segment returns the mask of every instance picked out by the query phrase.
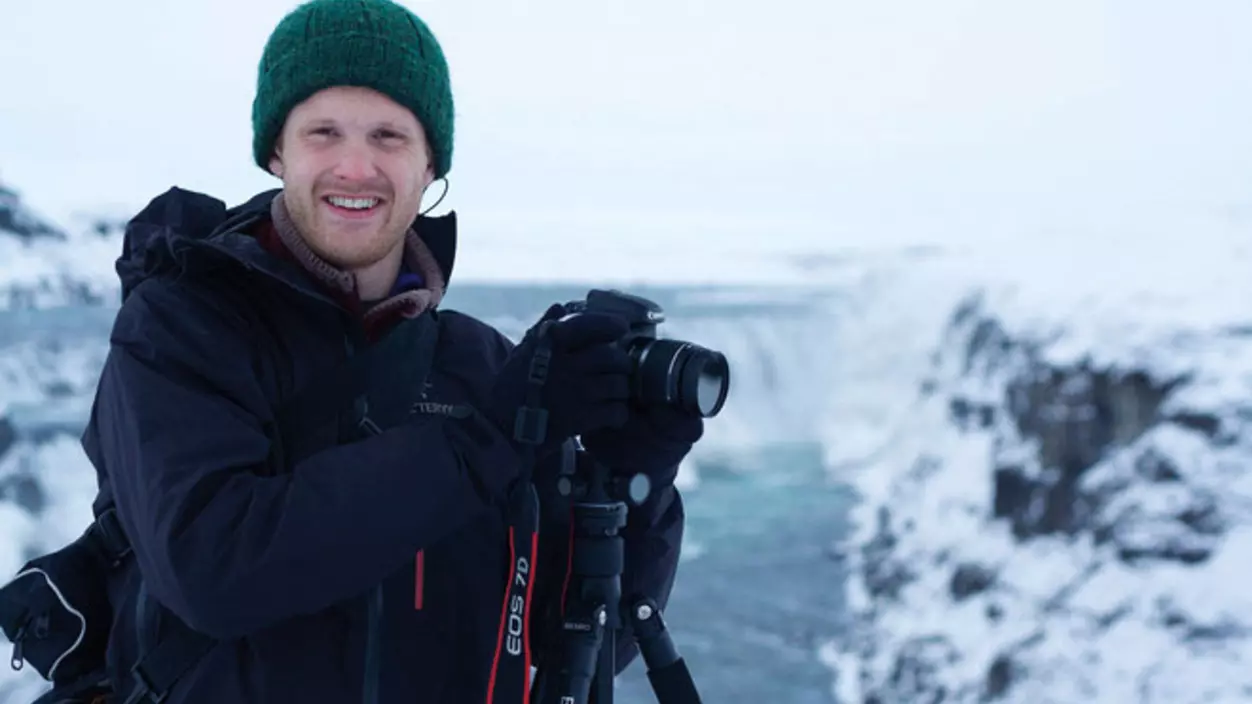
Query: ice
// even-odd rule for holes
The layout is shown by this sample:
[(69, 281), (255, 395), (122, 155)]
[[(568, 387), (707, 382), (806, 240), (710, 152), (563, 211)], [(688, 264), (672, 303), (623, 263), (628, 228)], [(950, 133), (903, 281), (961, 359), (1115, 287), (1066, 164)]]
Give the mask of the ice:
[[(819, 654), (837, 674), (836, 690), (843, 701), (912, 702), (946, 691), (944, 701), (1073, 702), (1245, 702), (1252, 692), (1252, 605), (1247, 596), (1252, 465), (1252, 230), (1217, 218), (1161, 223), (1158, 232), (1077, 241), (1023, 242), (933, 258), (893, 273), (890, 298), (868, 292), (864, 314), (839, 317), (841, 346), (880, 351), (885, 359), (838, 357), (826, 436), (830, 471), (858, 489), (857, 530), (845, 543), (859, 572), (847, 585), (852, 618), (869, 625), (839, 636)], [(1021, 476), (1046, 483), (1064, 481), (1065, 472), (1040, 460), (1046, 456), (1065, 464), (1067, 447), (1083, 452), (1084, 442), (1099, 450), (1076, 480), (1077, 498), (1027, 500), (1012, 521), (1039, 521), (1058, 506), (1074, 507), (1073, 529), (1015, 536), (1008, 518), (995, 519), (995, 469), (1021, 466)], [(988, 580), (966, 596), (953, 596), (957, 576), (977, 574), (984, 569)], [(1108, 440), (1084, 439), (1106, 427), (1106, 418), (1121, 419)], [(871, 364), (889, 365), (891, 373), (860, 373)], [(1029, 404), (1015, 407), (1011, 387)]]

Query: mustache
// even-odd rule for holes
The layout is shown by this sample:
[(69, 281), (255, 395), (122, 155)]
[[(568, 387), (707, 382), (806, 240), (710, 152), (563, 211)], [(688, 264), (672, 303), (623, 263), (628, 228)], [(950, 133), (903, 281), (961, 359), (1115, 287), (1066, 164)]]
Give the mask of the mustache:
[(384, 183), (372, 184), (359, 183), (355, 184), (333, 183), (319, 184), (313, 191), (320, 198), (334, 195), (352, 197), (372, 197), (387, 200), (391, 200), (391, 188)]

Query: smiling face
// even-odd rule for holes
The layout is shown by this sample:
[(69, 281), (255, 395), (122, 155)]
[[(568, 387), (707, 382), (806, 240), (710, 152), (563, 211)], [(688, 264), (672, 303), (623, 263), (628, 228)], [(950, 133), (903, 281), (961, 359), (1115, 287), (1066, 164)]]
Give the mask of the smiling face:
[(412, 112), (382, 94), (366, 88), (336, 87), (318, 92), (292, 110), (281, 133), (270, 170), (283, 181), (286, 206), (309, 247), (327, 261), (348, 271), (361, 271), (394, 262), (396, 267), (402, 255), (405, 235), (419, 214), (423, 192), (434, 179), (429, 146), (423, 129)]

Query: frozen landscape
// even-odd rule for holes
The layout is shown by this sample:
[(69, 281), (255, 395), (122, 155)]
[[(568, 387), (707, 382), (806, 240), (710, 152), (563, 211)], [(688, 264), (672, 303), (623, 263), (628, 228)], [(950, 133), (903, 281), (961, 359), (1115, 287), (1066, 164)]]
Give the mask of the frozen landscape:
[(1246, 596), (1252, 533), (1252, 294), (1249, 232), (1140, 247), (1135, 262), (1113, 269), (1105, 258), (1082, 261), (1030, 253), (1034, 276), (1006, 262), (991, 265), (1000, 284), (981, 280), (946, 312), (943, 330), (911, 394), (895, 442), (858, 469), (854, 530), (844, 543), (852, 576), (847, 585), (850, 626), (823, 653), (839, 674), (843, 702), (1237, 702), (1252, 699), (1252, 603)]
[[(643, 0), (623, 5), (556, 0), (522, 6), (411, 0), (447, 37), (457, 76), (458, 155), (445, 208), (456, 207), (463, 234), (447, 306), (472, 312), (516, 336), (549, 304), (608, 284), (653, 297), (671, 313), (664, 332), (725, 351), (732, 361), (732, 398), (679, 475), (690, 509), (683, 564), (667, 619), (706, 702), (798, 704), (1229, 704), (1252, 701), (1252, 420), (1252, 53), (1246, 51), (1252, 4), (1242, 0), (1181, 4), (1157, 0), (1065, 0), (1033, 5), (980, 1), (853, 3), (776, 2)], [(0, 63), (10, 66), (0, 118), (0, 175), (18, 190), (0, 189), (0, 575), (78, 535), (88, 516), (95, 478), (78, 445), (115, 308), (119, 223), (171, 184), (238, 201), (275, 182), (246, 163), (247, 113), (260, 43), (289, 0), (178, 4), (123, 0), (75, 5), (72, 24), (62, 3), (18, 3), (0, 24)], [(0, 668), (0, 704), (27, 704), (41, 682)], [(622, 703), (654, 702), (639, 665), (621, 679)], [(222, 35), (249, 48), (222, 52)]]
[[(710, 701), (752, 701), (783, 688), (776, 701), (870, 703), (1005, 701), (1038, 704), (1082, 701), (1224, 703), (1252, 698), (1252, 601), (1245, 596), (1252, 545), (1252, 231), (1245, 220), (1215, 218), (1163, 223), (1134, 242), (1085, 243), (1080, 257), (1064, 241), (851, 252), (815, 251), (788, 276), (745, 275), (721, 266), (721, 280), (697, 285), (660, 284), (632, 289), (655, 296), (673, 313), (668, 333), (725, 350), (735, 366), (732, 400), (682, 474), (694, 514), (670, 623)], [(0, 321), (0, 572), (13, 572), (26, 555), (60, 545), (84, 526), (95, 481), (77, 445), (111, 320), (116, 227), (34, 227), (49, 220), (20, 210), (16, 197), (5, 200)], [(448, 305), (470, 309), (516, 335), (549, 300), (578, 296), (587, 286), (554, 276), (552, 283), (464, 282)], [(39, 682), (0, 675), (0, 703), (25, 702)], [(729, 592), (718, 584), (756, 568), (768, 574), (745, 581), (756, 593)], [(637, 669), (622, 682), (629, 702), (651, 699)]]

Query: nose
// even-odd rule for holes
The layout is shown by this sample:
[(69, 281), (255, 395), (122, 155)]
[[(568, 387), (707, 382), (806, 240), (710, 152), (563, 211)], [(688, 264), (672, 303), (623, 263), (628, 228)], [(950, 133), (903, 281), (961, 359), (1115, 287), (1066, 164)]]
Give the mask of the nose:
[(363, 181), (373, 179), (378, 173), (373, 158), (373, 154), (368, 145), (356, 140), (346, 140), (337, 159), (334, 174), (339, 179), (346, 181)]

